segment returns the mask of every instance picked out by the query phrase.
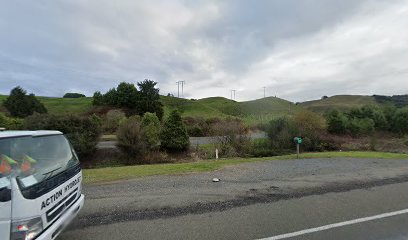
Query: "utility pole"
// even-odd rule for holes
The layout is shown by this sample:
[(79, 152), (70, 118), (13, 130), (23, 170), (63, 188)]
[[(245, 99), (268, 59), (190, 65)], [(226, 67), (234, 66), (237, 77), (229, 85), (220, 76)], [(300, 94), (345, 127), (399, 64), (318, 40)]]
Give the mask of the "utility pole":
[(183, 92), (185, 81), (178, 81), (176, 82), (178, 87), (178, 92), (177, 96), (180, 97), (180, 86), (181, 84), (182, 92), (182, 97), (184, 97), (184, 93)]
[(184, 89), (183, 91), (184, 87), (185, 81), (181, 81), (182, 93), (182, 97), (184, 97)]
[(266, 96), (266, 87), (265, 86), (263, 87), (264, 91), (264, 99)]
[(236, 90), (231, 90), (231, 100), (235, 100), (235, 94)]

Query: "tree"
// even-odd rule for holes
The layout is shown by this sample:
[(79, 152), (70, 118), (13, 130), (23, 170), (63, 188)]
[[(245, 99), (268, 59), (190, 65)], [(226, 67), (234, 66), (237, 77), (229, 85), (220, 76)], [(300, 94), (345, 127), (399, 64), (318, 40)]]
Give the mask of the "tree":
[(346, 116), (342, 113), (337, 110), (332, 110), (327, 114), (326, 119), (328, 132), (335, 134), (342, 134), (346, 133), (347, 126), (348, 120)]
[(34, 94), (27, 95), (27, 92), (19, 86), (11, 90), (9, 97), (3, 102), (3, 106), (7, 109), (12, 116), (15, 117), (23, 118), (31, 115), (35, 112), (40, 113), (45, 113), (48, 111), (43, 104), (36, 98)]
[(372, 133), (375, 129), (375, 124), (373, 120), (369, 118), (352, 118), (354, 119), (350, 119), (348, 124), (347, 128), (350, 133), (354, 135), (363, 135)]
[(111, 89), (103, 95), (103, 103), (107, 105), (113, 106), (117, 106), (118, 101), (117, 100), (117, 93), (115, 88), (113, 88)]
[(375, 125), (375, 129), (378, 129), (387, 130), (388, 126), (387, 120), (383, 111), (377, 107), (373, 106), (363, 106), (361, 109), (361, 111), (363, 115), (365, 118), (369, 118), (373, 120)]
[(79, 98), (86, 97), (84, 94), (78, 93), (65, 93), (63, 97), (64, 98)]
[(148, 112), (144, 114), (144, 115), (141, 122), (142, 134), (144, 141), (145, 139), (146, 146), (148, 150), (155, 150), (159, 148), (160, 146), (160, 122), (158, 118), (155, 113), (150, 113)]
[(164, 112), (162, 103), (160, 101), (159, 89), (154, 87), (158, 84), (158, 83), (151, 80), (145, 79), (144, 81), (140, 82), (138, 82), (138, 86), (140, 91), (139, 94), (139, 100), (137, 106), (137, 110), (139, 114), (139, 115), (143, 116), (143, 114), (147, 112), (156, 113), (156, 116), (161, 120)]
[(393, 119), (393, 130), (398, 133), (401, 134), (408, 134), (408, 107), (406, 107), (396, 111), (394, 116)]
[(95, 106), (99, 106), (104, 104), (104, 96), (100, 93), (102, 92), (96, 91), (93, 95), (93, 99), (92, 104)]
[(134, 84), (123, 82), (121, 83), (120, 83), (116, 89), (116, 104), (118, 107), (127, 108), (131, 109), (136, 107), (137, 106), (138, 96), (138, 91), (134, 85)]
[(166, 120), (163, 127), (160, 135), (161, 145), (164, 149), (171, 151), (184, 151), (188, 149), (189, 145), (189, 137), (188, 135), (180, 114), (178, 111), (175, 110), (170, 113), (170, 116)]

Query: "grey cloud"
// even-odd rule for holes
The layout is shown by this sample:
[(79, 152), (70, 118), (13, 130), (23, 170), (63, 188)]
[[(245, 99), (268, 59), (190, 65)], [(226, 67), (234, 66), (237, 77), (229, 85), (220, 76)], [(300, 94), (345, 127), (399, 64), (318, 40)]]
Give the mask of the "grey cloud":
[[(186, 80), (186, 97), (198, 98), (219, 95), (228, 97), (230, 88), (238, 89), (238, 99), (243, 100), (261, 97), (262, 86), (267, 86), (270, 93), (296, 101), (304, 100), (332, 94), (349, 93), (363, 94), (382, 93), (392, 94), (407, 91), (407, 87), (386, 87), (391, 80), (400, 85), (406, 74), (406, 60), (403, 27), (408, 22), (402, 9), (408, 5), (406, 1), (347, 0), (343, 1), (312, 0), (248, 1), (243, 0), (211, 1), (168, 1), (160, 0), (152, 1), (62, 0), (58, 1), (44, 0), (28, 2), (18, 0), (3, 2), (0, 8), (0, 93), (7, 93), (13, 86), (20, 85), (38, 95), (59, 96), (68, 91), (77, 90), (89, 95), (98, 90), (105, 91), (121, 81), (138, 81), (148, 78), (158, 81), (163, 94), (176, 91), (175, 81)], [(387, 39), (395, 49), (386, 44)]]

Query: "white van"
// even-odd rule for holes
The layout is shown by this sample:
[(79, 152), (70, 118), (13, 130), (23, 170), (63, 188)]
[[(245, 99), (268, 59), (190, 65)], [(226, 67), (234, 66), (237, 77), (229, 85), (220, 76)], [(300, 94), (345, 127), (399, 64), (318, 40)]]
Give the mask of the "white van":
[(81, 191), (82, 173), (77, 156), (69, 142), (61, 132), (55, 131), (0, 131), (0, 239), (5, 240), (55, 239), (73, 218), (78, 214), (84, 203), (84, 197)]

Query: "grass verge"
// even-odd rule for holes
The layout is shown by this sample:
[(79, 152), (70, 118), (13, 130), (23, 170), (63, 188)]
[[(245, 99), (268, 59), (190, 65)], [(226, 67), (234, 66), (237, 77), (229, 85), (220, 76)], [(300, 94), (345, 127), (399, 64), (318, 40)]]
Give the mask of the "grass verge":
[[(262, 161), (296, 159), (296, 155), (283, 155), (285, 156), (280, 156), (260, 158), (240, 158), (216, 160), (209, 160), (187, 163), (165, 164), (128, 166), (93, 169), (83, 169), (84, 182), (89, 184), (94, 183), (108, 182), (120, 180), (124, 180), (141, 177), (157, 175), (162, 175), (179, 174), (200, 172), (213, 171), (228, 165), (233, 165), (241, 163), (257, 162)], [(357, 158), (367, 158), (390, 159), (408, 159), (408, 154), (377, 152), (330, 152), (308, 153), (304, 153), (299, 157), (303, 159), (310, 158), (332, 158), (336, 157)]]

